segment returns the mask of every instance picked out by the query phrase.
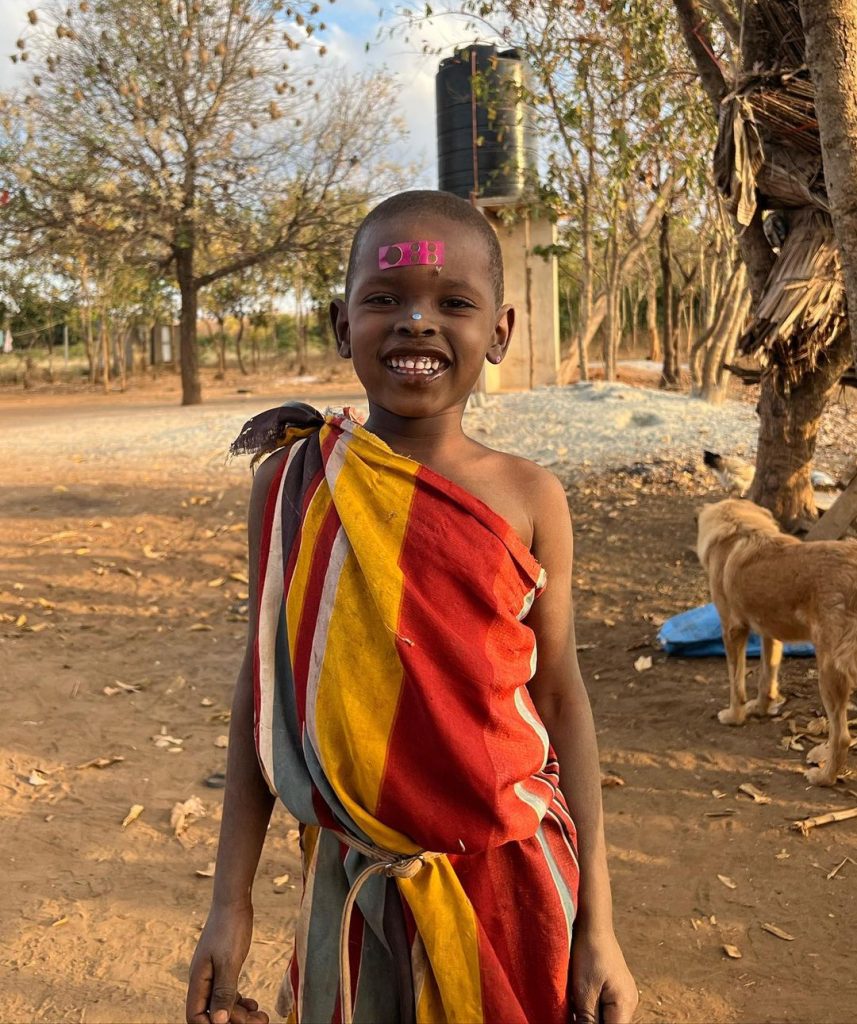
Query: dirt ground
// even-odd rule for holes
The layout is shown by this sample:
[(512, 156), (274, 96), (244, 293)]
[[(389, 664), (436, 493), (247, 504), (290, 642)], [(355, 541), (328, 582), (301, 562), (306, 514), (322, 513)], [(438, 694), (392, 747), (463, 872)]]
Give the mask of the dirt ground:
[[(12, 1022), (165, 1022), (182, 1020), (186, 969), (206, 911), (223, 792), (204, 781), (224, 767), (229, 702), (244, 639), (246, 584), (244, 512), (249, 479), (244, 468), (181, 470), (166, 457), (131, 466), (87, 463), (86, 453), (59, 466), (48, 448), (20, 451), (0, 469), (0, 770), (4, 898), (0, 906), (0, 1019)], [(857, 1020), (857, 980), (853, 971), (857, 898), (857, 819), (816, 829), (806, 838), (789, 825), (808, 815), (857, 805), (857, 784), (846, 780), (834, 790), (811, 790), (801, 776), (802, 752), (785, 744), (821, 711), (811, 659), (784, 664), (787, 717), (729, 730), (715, 721), (727, 693), (724, 661), (669, 659), (651, 646), (662, 620), (707, 599), (705, 581), (694, 556), (694, 507), (716, 491), (702, 475), (659, 468), (577, 481), (569, 495), (576, 522), (577, 639), (598, 725), (603, 769), (623, 782), (603, 789), (619, 935), (641, 991), (640, 1022), (837, 1022)], [(242, 988), (270, 1009), (286, 962), (300, 889), (293, 822), (279, 810), (273, 820), (255, 888), (256, 933)], [(175, 380), (128, 396), (0, 395), (1, 430), (38, 418), (64, 433), (79, 417), (175, 400)], [(196, 813), (177, 836), (170, 812), (194, 797)], [(761, 803), (738, 790), (743, 782), (758, 788)], [(637, 672), (634, 661), (650, 655), (652, 668)], [(123, 828), (134, 804), (143, 810)], [(249, 396), (250, 411), (266, 407)]]

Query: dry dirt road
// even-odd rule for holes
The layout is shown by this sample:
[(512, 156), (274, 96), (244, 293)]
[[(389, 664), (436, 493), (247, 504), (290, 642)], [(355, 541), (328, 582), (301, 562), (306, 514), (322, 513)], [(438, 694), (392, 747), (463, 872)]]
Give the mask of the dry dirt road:
[[(204, 781), (224, 766), (229, 699), (244, 640), (246, 463), (223, 464), (223, 447), (248, 413), (268, 406), (261, 387), (251, 396), (220, 395), (199, 410), (177, 410), (170, 395), (0, 397), (0, 769), (4, 898), (0, 907), (0, 1020), (20, 1022), (164, 1022), (181, 1020), (187, 966), (206, 911), (222, 796)], [(624, 783), (604, 789), (618, 931), (641, 989), (641, 1022), (837, 1022), (857, 1020), (857, 982), (853, 969), (857, 914), (857, 820), (819, 828), (805, 838), (788, 826), (808, 814), (857, 805), (857, 787), (847, 781), (831, 791), (811, 790), (801, 777), (801, 751), (786, 748), (793, 726), (802, 729), (821, 712), (810, 661), (789, 662), (784, 670), (788, 718), (725, 730), (714, 719), (727, 691), (722, 660), (672, 661), (650, 647), (660, 620), (705, 599), (705, 582), (693, 556), (693, 508), (710, 489), (707, 480), (653, 475), (582, 479), (569, 493), (577, 528), (576, 600), (579, 644), (599, 728), (603, 768)], [(288, 954), (300, 887), (292, 821), (276, 813), (255, 886), (256, 934), (243, 987), (270, 1009)], [(172, 809), (195, 797), (200, 813), (177, 838), (171, 822)], [(342, 402), (353, 390), (330, 385), (318, 399)], [(768, 802), (756, 802), (737, 787), (752, 783)], [(637, 673), (633, 661), (651, 654), (653, 668)], [(134, 804), (144, 808), (135, 821), (122, 824)]]

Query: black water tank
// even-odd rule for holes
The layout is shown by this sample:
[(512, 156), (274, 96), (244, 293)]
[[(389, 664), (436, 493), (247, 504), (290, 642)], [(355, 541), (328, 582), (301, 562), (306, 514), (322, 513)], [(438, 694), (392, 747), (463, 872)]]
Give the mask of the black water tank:
[[(491, 45), (475, 45), (459, 51), (441, 62), (436, 78), (436, 103), (439, 188), (468, 199), (474, 192), (478, 198), (508, 197), (511, 201), (520, 198), (537, 170), (536, 133), (533, 110), (521, 101), (521, 88), (527, 81), (528, 68), (516, 50), (499, 51)], [(475, 71), (477, 82), (475, 96), (470, 84)]]

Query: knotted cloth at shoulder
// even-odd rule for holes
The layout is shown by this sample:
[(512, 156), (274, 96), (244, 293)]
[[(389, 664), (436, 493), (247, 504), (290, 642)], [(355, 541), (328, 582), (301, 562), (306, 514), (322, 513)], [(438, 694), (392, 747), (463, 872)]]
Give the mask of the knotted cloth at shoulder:
[(239, 434), (230, 445), (229, 457), (245, 454), (253, 455), (253, 463), (263, 456), (272, 452), (297, 437), (305, 436), (321, 428), (325, 422), (322, 414), (310, 405), (299, 402), (287, 402), (282, 405), (258, 414), (246, 422)]

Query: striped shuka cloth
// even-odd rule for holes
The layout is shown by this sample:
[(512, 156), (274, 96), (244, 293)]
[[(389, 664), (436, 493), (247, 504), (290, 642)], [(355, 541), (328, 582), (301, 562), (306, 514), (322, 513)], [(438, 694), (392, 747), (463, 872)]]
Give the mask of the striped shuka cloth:
[[(261, 767), (271, 789), (300, 823), (304, 886), (294, 948), (277, 1009), (292, 1022), (339, 1022), (342, 1018), (340, 979), (347, 972), (354, 1021), (388, 1024), (427, 1022), (564, 1024), (569, 1018), (567, 981), (578, 878), (574, 827), (558, 785), (558, 765), (526, 687), (536, 665), (535, 637), (523, 619), (545, 582), (544, 572), (508, 523), (464, 489), (391, 448), (345, 415), (321, 415), (303, 405), (279, 410), (279, 443), (293, 442), (270, 488), (263, 523), (255, 652), (255, 738)], [(347, 839), (404, 857), (432, 851), (412, 878), (373, 874), (361, 884), (346, 938), (349, 964), (340, 966), (340, 917), (349, 891), (371, 860)], [(252, 451), (252, 420), (235, 445)]]

